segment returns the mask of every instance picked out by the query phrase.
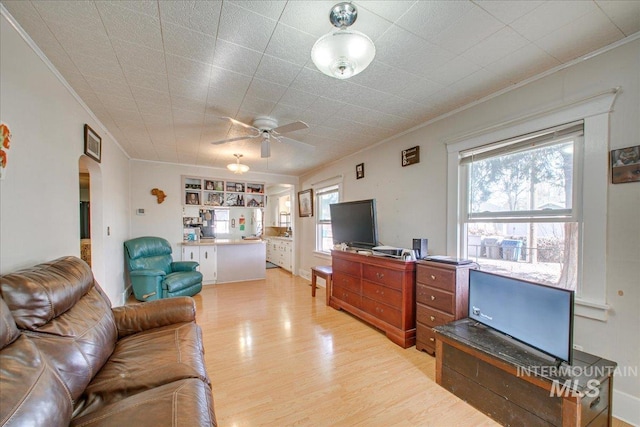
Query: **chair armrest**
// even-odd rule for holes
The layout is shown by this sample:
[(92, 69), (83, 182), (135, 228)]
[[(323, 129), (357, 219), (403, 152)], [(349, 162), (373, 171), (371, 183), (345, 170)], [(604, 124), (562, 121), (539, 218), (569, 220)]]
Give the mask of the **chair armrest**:
[(113, 308), (113, 312), (118, 332), (118, 339), (147, 330), (177, 323), (190, 322), (195, 322), (196, 309), (194, 300), (190, 297), (175, 297), (171, 298), (150, 301), (146, 302), (127, 305)]
[(173, 272), (184, 271), (195, 271), (196, 267), (198, 267), (199, 263), (194, 261), (177, 261), (171, 263), (171, 268)]
[(146, 269), (142, 270), (135, 270), (130, 272), (130, 276), (132, 277), (139, 276), (165, 276), (166, 272), (162, 270), (158, 269)]

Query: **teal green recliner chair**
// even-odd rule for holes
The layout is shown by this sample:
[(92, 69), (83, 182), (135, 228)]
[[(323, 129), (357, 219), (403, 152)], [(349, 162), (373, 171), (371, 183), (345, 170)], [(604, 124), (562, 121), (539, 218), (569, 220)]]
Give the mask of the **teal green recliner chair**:
[(147, 301), (178, 296), (192, 296), (200, 292), (202, 288), (202, 274), (197, 270), (198, 262), (184, 261), (173, 262), (171, 254), (172, 250), (168, 241), (158, 237), (140, 237), (125, 241), (125, 258), (135, 298), (140, 301)]

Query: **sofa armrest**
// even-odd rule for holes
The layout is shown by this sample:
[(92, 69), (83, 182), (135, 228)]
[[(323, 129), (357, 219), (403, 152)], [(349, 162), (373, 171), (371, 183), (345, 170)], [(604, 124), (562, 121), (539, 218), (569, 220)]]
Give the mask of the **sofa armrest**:
[(118, 332), (118, 340), (132, 334), (155, 328), (183, 322), (195, 322), (196, 309), (194, 300), (190, 297), (175, 297), (122, 306), (113, 308), (113, 312)]
[(144, 269), (140, 270), (135, 270), (130, 272), (130, 276), (132, 277), (139, 276), (165, 276), (166, 272), (162, 270), (158, 269)]
[(171, 268), (173, 272), (184, 271), (195, 271), (199, 264), (198, 262), (192, 261), (177, 261), (171, 263)]

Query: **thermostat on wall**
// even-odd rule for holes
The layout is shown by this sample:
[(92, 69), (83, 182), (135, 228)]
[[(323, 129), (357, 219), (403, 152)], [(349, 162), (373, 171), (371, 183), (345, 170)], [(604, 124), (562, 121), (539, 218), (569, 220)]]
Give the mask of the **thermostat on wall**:
[(136, 214), (139, 215), (145, 215), (145, 209), (141, 208), (140, 208), (136, 210)]

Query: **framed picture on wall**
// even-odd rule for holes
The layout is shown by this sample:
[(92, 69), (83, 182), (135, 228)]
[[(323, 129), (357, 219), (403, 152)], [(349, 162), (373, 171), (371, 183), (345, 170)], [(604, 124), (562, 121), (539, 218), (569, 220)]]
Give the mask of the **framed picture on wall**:
[(88, 124), (84, 124), (84, 153), (89, 157), (100, 163), (101, 161), (101, 138)]
[(311, 189), (298, 192), (298, 208), (300, 217), (309, 217), (313, 216), (313, 190)]
[(632, 182), (640, 182), (640, 145), (612, 150), (610, 154), (611, 166), (611, 176), (613, 184)]

